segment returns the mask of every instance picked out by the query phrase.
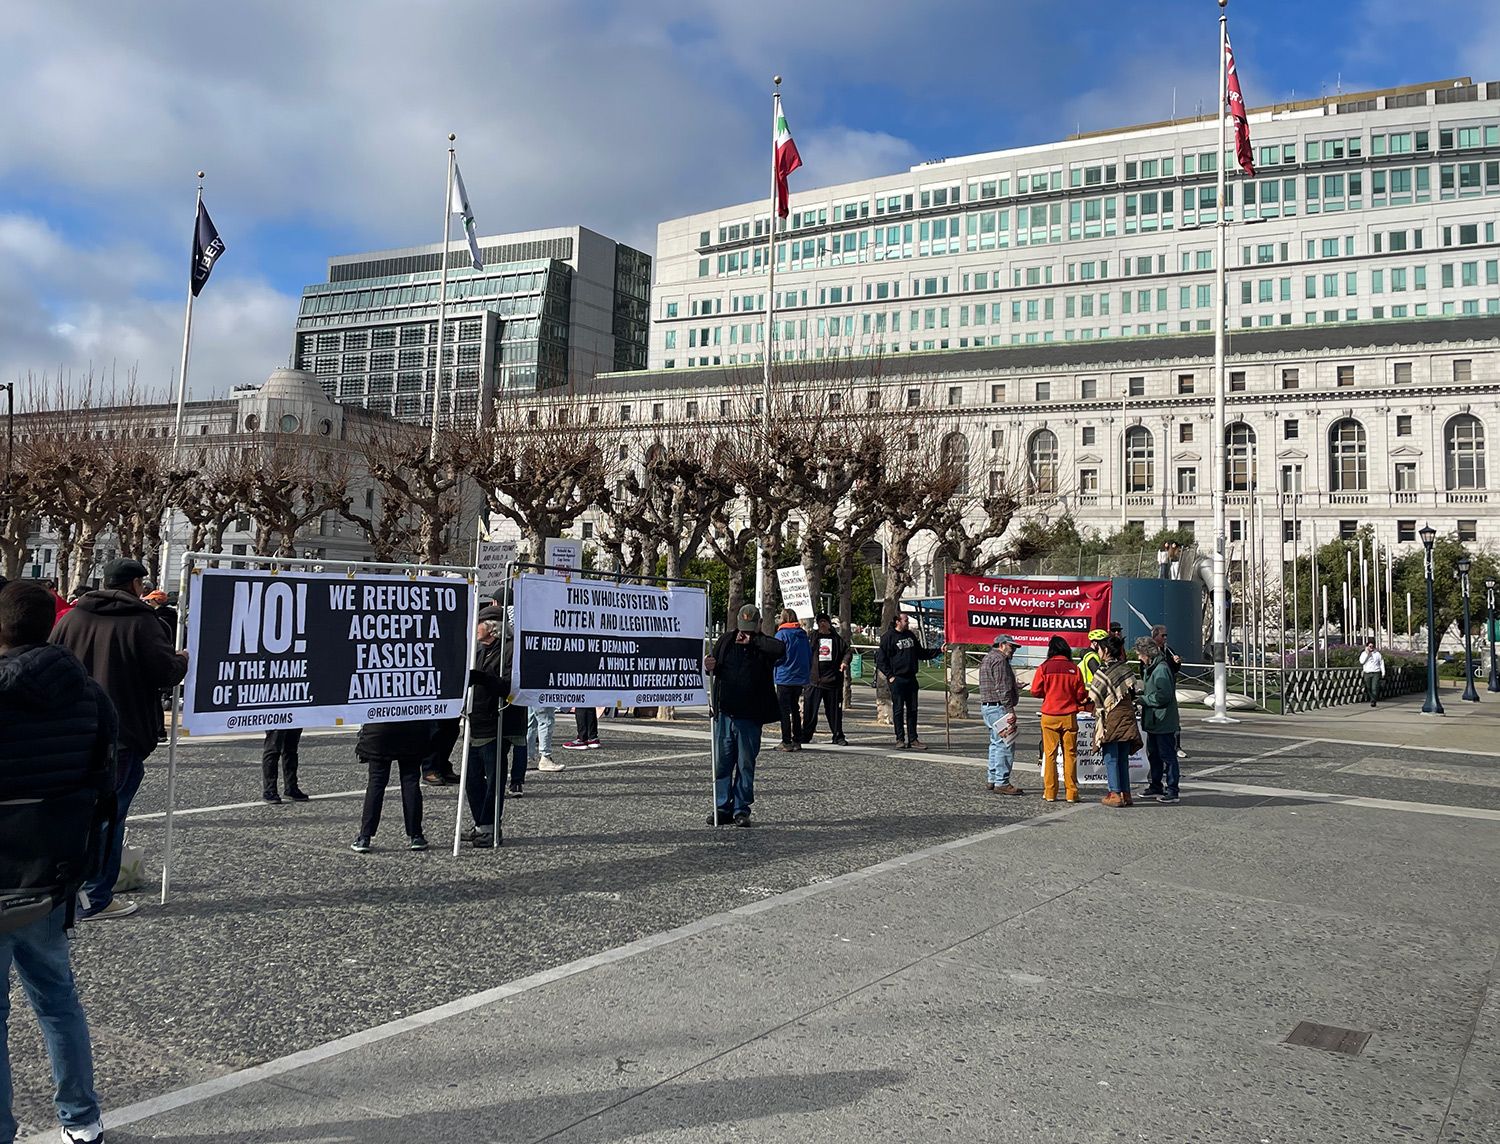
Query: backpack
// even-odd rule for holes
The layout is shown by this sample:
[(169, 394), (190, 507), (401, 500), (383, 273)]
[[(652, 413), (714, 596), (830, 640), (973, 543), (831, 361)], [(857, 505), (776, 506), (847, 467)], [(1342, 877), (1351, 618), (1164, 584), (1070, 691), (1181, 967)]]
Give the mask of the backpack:
[(47, 797), (0, 800), (0, 933), (10, 932), (43, 919), (60, 905), (67, 905), (67, 926), (72, 927), (78, 892), (87, 881), (99, 873), (117, 813), (112, 766), (93, 777), (98, 781), (64, 794)]

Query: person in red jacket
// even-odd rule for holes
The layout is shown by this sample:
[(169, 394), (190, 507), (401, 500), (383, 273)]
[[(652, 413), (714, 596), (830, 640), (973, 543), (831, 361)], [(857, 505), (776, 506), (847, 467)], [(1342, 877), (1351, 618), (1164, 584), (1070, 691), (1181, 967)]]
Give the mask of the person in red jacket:
[(1088, 706), (1087, 692), (1078, 668), (1071, 659), (1071, 649), (1061, 636), (1053, 636), (1049, 642), (1046, 661), (1034, 674), (1030, 690), (1032, 695), (1042, 699), (1041, 713), (1044, 801), (1057, 802), (1058, 790), (1055, 759), (1060, 746), (1062, 753), (1066, 800), (1072, 804), (1080, 801), (1077, 777), (1077, 713)]

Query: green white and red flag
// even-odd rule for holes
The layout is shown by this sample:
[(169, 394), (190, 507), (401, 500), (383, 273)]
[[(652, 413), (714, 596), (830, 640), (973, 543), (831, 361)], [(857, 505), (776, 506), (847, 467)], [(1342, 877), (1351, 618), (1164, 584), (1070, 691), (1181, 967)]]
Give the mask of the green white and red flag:
[(789, 199), (788, 176), (802, 166), (802, 160), (790, 132), (782, 107), (779, 91), (773, 98), (773, 146), (774, 152), (773, 165), (776, 189), (776, 209), (778, 217), (785, 219), (789, 212)]

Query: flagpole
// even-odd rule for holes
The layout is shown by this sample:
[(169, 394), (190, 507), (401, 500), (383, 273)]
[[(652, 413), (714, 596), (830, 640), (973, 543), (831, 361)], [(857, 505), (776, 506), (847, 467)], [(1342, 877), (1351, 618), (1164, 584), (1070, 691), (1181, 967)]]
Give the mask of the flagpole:
[(1217, 180), (1217, 246), (1216, 275), (1218, 292), (1215, 331), (1213, 440), (1211, 446), (1214, 516), (1214, 547), (1211, 557), (1212, 582), (1213, 714), (1205, 721), (1217, 724), (1237, 722), (1227, 715), (1228, 669), (1227, 660), (1227, 589), (1225, 575), (1225, 500), (1227, 492), (1223, 462), (1226, 430), (1225, 331), (1227, 316), (1227, 246), (1225, 121), (1227, 109), (1227, 31), (1226, 0), (1219, 0), (1219, 74)]
[[(185, 312), (184, 329), (179, 370), (171, 461), (174, 470), (180, 459), (185, 415), (185, 399), (194, 297), (192, 274), (190, 273)], [(158, 581), (164, 580), (170, 567), (171, 537), (173, 509), (170, 504), (165, 507), (163, 523), (163, 540), (159, 555), (159, 568)], [(197, 174), (198, 181), (194, 213), (194, 226), (196, 235), (197, 220), (202, 201), (205, 172), (200, 170)]]
[(443, 223), (444, 237), (441, 244), (440, 267), (440, 293), (437, 332), (437, 352), (433, 394), (434, 402), (431, 419), (430, 454), (435, 458), (437, 451), (440, 408), (442, 392), (442, 365), (446, 302), (447, 270), (451, 224), (451, 201), (455, 160), (455, 148), (451, 145), (456, 139), (455, 133), (449, 133), (448, 163), (443, 206)]
[(763, 400), (762, 421), (764, 430), (769, 434), (771, 418), (772, 350), (774, 336), (776, 239), (778, 210), (775, 135), (776, 111), (782, 77), (778, 74), (772, 78), (775, 86), (773, 94), (773, 151), (771, 169), (769, 225), (767, 315), (763, 375)]

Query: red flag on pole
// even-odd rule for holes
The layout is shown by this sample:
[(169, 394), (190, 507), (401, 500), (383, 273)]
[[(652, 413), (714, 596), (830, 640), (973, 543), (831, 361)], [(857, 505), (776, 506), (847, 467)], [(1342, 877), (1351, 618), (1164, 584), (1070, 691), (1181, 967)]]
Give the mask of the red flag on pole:
[(1224, 46), (1226, 55), (1226, 95), (1230, 114), (1234, 121), (1235, 147), (1238, 163), (1247, 175), (1254, 176), (1253, 154), (1249, 135), (1248, 120), (1233, 53), (1226, 29)]
[(788, 176), (803, 165), (783, 112), (779, 92), (774, 95), (773, 122), (773, 166), (776, 189), (776, 210), (779, 217), (785, 219), (789, 212), (789, 199)]

